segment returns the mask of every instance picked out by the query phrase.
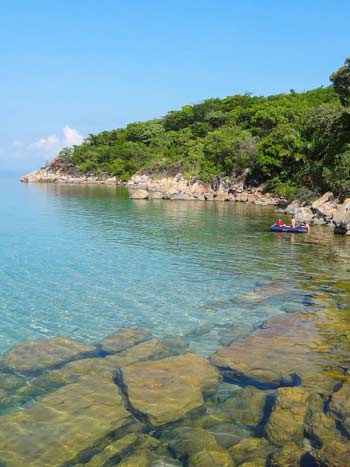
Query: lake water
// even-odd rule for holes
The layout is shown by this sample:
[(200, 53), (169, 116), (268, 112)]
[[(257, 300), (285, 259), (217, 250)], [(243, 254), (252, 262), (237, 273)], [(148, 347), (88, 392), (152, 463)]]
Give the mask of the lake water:
[[(270, 233), (268, 228), (276, 216), (274, 209), (219, 202), (215, 203), (154, 200), (150, 201), (129, 200), (127, 191), (120, 188), (101, 186), (60, 186), (52, 184), (27, 185), (8, 179), (0, 182), (0, 209), (3, 217), (0, 226), (0, 351), (5, 351), (17, 342), (60, 335), (91, 342), (99, 340), (118, 327), (140, 326), (150, 330), (158, 337), (182, 337), (193, 351), (207, 355), (231, 338), (244, 333), (270, 316), (296, 307), (303, 308), (309, 305), (312, 290), (305, 293), (305, 283), (318, 277), (342, 278), (348, 269), (349, 249), (346, 239), (330, 235), (326, 229), (314, 229), (313, 235), (281, 236)], [(255, 300), (245, 300), (246, 294), (254, 294), (257, 287), (261, 290)]]
[[(103, 186), (29, 185), (6, 179), (0, 181), (0, 353), (23, 341), (60, 336), (95, 344), (117, 329), (136, 326), (150, 331), (165, 342), (153, 339), (134, 347), (129, 334), (125, 352), (120, 352), (121, 334), (110, 344), (90, 346), (58, 340), (23, 344), (0, 360), (0, 464), (9, 467), (138, 466), (142, 467), (179, 466), (214, 467), (238, 465), (272, 465), (270, 456), (275, 456), (273, 465), (300, 465), (304, 467), (348, 465), (350, 432), (345, 415), (332, 412), (332, 397), (342, 384), (350, 381), (349, 363), (350, 347), (350, 238), (333, 236), (327, 228), (313, 227), (310, 235), (273, 234), (268, 231), (277, 214), (274, 209), (233, 203), (130, 200), (125, 189)], [(187, 351), (207, 356), (220, 370), (223, 380), (206, 359)], [(341, 439), (340, 444), (330, 445), (322, 453), (321, 445)], [(278, 408), (280, 390), (288, 402)], [(83, 350), (67, 355), (73, 344)], [(291, 453), (278, 450), (285, 444)], [(303, 411), (308, 410), (308, 425)], [(272, 403), (278, 406), (271, 414)]]

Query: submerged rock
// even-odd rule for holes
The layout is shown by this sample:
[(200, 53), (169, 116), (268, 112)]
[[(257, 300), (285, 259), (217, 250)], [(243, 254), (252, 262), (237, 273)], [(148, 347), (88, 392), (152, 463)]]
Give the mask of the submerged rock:
[[(335, 355), (331, 335), (338, 336), (339, 327), (327, 317), (321, 317), (311, 313), (294, 313), (285, 315), (279, 315), (265, 322), (263, 328), (257, 330), (247, 337), (234, 342), (229, 346), (218, 350), (210, 359), (213, 364), (219, 367), (224, 375), (232, 380), (267, 388), (272, 388), (282, 386), (289, 386), (301, 383), (306, 387), (328, 394), (332, 389), (338, 377), (341, 377), (341, 370), (336, 358), (343, 359)], [(349, 328), (349, 323), (343, 325), (344, 331)], [(323, 325), (325, 329), (323, 336)]]
[(188, 466), (191, 467), (235, 467), (234, 463), (228, 452), (224, 450), (211, 450), (205, 449), (195, 454), (189, 458)]
[(336, 421), (324, 413), (325, 405), (324, 399), (319, 394), (312, 394), (308, 402), (308, 408), (305, 420), (304, 430), (308, 438), (311, 439), (314, 445), (320, 446), (332, 440), (341, 439), (341, 435), (336, 426)]
[(204, 405), (203, 392), (211, 389), (215, 389), (220, 379), (217, 370), (204, 358), (194, 354), (186, 354), (179, 356), (167, 358), (162, 360), (140, 363), (128, 366), (121, 370), (118, 379), (120, 385), (122, 385), (131, 405), (136, 412), (146, 416), (150, 423), (155, 426), (165, 424), (182, 418), (190, 411)]
[(292, 290), (291, 285), (286, 281), (277, 280), (279, 281), (272, 282), (265, 284), (261, 285), (257, 285), (253, 291), (246, 292), (241, 294), (238, 294), (236, 298), (239, 302), (258, 303), (262, 301), (268, 300), (274, 297), (286, 295), (288, 293)]
[(304, 423), (307, 412), (307, 403), (310, 393), (302, 387), (287, 387), (277, 389), (275, 403), (266, 425), (266, 435), (270, 442), (278, 446), (282, 446), (286, 443), (290, 442), (294, 442), (298, 444), (302, 443), (304, 436)]
[(294, 443), (286, 443), (282, 448), (278, 450), (273, 453), (269, 460), (269, 467), (300, 467), (300, 463), (301, 459), (305, 452), (302, 448)]
[(107, 462), (117, 458), (120, 460), (123, 455), (134, 445), (135, 445), (138, 439), (138, 435), (135, 433), (130, 433), (120, 439), (115, 440), (115, 441), (108, 445), (100, 452), (94, 456), (89, 462), (84, 464), (87, 467), (99, 467), (104, 466)]
[(241, 441), (237, 444), (231, 447), (229, 451), (236, 465), (240, 465), (244, 463), (256, 461), (256, 459), (259, 459), (265, 463), (260, 465), (265, 465), (266, 457), (270, 454), (273, 449), (266, 439), (262, 438), (248, 438)]
[(217, 442), (215, 436), (208, 431), (201, 429), (183, 427), (185, 428), (179, 428), (164, 433), (161, 439), (168, 443), (169, 448), (175, 453), (178, 458), (184, 459), (206, 449), (213, 450), (220, 450), (220, 447)]
[(101, 341), (100, 343), (102, 350), (108, 353), (115, 353), (120, 352), (135, 345), (145, 341), (151, 339), (151, 333), (143, 329), (139, 328), (123, 328), (119, 329)]
[(252, 386), (248, 386), (235, 391), (232, 396), (219, 406), (224, 413), (231, 415), (234, 421), (248, 426), (254, 427), (259, 424), (263, 417), (267, 394), (263, 391), (259, 390)]
[(132, 419), (131, 415), (124, 407), (121, 395), (113, 382), (97, 377), (84, 377), (77, 383), (68, 385), (47, 396), (34, 406), (26, 410), (1, 417), (2, 426), (7, 428), (0, 431), (0, 460), (8, 467), (24, 466), (29, 467), (58, 467), (75, 459), (84, 451), (89, 448), (93, 448), (101, 439), (129, 423)]
[(134, 363), (148, 360), (152, 360), (164, 358), (169, 356), (171, 351), (168, 345), (164, 342), (158, 339), (150, 339), (150, 340), (134, 346), (125, 350), (114, 355), (108, 356), (104, 359), (110, 364), (114, 364), (115, 368), (119, 368), (127, 366)]
[(0, 408), (9, 407), (19, 405), (24, 405), (28, 400), (37, 399), (47, 393), (57, 389), (64, 385), (76, 382), (83, 376), (98, 376), (112, 381), (118, 368), (141, 361), (163, 358), (169, 355), (169, 350), (167, 345), (158, 339), (152, 339), (129, 348), (119, 353), (108, 356), (104, 358), (99, 357), (91, 358), (87, 358), (70, 362), (58, 369), (46, 371), (33, 379), (26, 381), (21, 379), (22, 385), (20, 385), (7, 394), (0, 398)]
[(334, 416), (339, 420), (343, 427), (346, 431), (350, 438), (350, 384), (345, 384), (336, 392), (332, 393), (330, 402), (329, 406), (329, 410), (330, 414)]
[(326, 444), (318, 451), (313, 451), (312, 454), (313, 459), (318, 463), (316, 464), (310, 464), (313, 465), (317, 465), (329, 467), (350, 467), (350, 442), (341, 442), (336, 440)]
[(43, 370), (54, 367), (68, 361), (75, 360), (96, 352), (96, 347), (61, 337), (54, 337), (56, 338), (44, 339), (18, 343), (7, 352), (5, 353), (0, 361), (0, 366), (14, 371), (23, 372), (34, 372)]

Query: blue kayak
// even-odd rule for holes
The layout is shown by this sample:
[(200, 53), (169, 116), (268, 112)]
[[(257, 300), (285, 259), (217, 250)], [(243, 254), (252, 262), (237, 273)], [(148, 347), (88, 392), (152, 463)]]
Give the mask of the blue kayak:
[(297, 233), (308, 233), (308, 231), (307, 227), (303, 226), (298, 226), (294, 228), (290, 226), (284, 226), (280, 227), (276, 225), (272, 225), (270, 228), (270, 231), (275, 232)]

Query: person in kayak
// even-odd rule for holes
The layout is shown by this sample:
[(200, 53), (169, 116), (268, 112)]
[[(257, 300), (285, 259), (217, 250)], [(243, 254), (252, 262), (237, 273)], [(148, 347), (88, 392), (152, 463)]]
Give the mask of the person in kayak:
[(275, 225), (279, 227), (283, 227), (285, 225), (282, 219), (279, 218), (276, 222)]

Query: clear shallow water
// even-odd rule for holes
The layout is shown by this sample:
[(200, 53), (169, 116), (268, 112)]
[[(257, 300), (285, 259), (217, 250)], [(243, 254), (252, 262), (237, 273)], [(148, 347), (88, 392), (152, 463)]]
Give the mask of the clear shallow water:
[(313, 287), (304, 288), (310, 282), (317, 284), (317, 279), (333, 281), (349, 273), (350, 257), (348, 239), (333, 236), (323, 229), (314, 229), (312, 235), (280, 236), (268, 232), (268, 226), (276, 216), (273, 209), (227, 203), (129, 200), (125, 190), (112, 187), (88, 186), (26, 185), (13, 180), (0, 180), (0, 208), (2, 220), (0, 224), (0, 351), (5, 351), (18, 341), (61, 335), (90, 342), (99, 340), (117, 328), (137, 325), (149, 329), (157, 336), (183, 336), (192, 350), (205, 354), (210, 353), (234, 335), (240, 335), (270, 316), (291, 309), (301, 309), (312, 304)]

